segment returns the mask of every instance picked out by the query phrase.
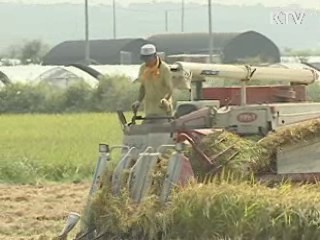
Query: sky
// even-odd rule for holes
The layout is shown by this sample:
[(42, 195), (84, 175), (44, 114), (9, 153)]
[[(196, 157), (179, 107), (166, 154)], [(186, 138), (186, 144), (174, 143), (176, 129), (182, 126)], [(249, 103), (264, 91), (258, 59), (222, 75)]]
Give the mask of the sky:
[[(262, 4), (266, 6), (279, 7), (283, 7), (289, 5), (299, 5), (304, 8), (311, 8), (320, 10), (320, 0), (261, 0), (222, 0), (218, 1), (216, 0), (212, 0), (212, 3), (224, 4), (229, 5), (249, 5)], [(35, 4), (49, 4), (62, 3), (83, 4), (85, 0), (0, 0), (0, 2), (14, 3)], [(125, 6), (131, 3), (141, 3), (162, 2), (173, 2), (178, 3), (183, 0), (116, 0), (117, 4), (122, 4), (120, 5)], [(108, 5), (112, 4), (112, 0), (88, 0), (89, 4), (95, 5), (96, 4), (104, 4)], [(194, 2), (203, 4), (207, 4), (209, 0), (185, 0), (185, 3)]]

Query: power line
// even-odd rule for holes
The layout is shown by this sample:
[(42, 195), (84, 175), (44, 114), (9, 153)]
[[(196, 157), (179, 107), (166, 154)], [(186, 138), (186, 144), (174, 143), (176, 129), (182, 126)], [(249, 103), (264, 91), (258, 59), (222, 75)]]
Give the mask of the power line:
[[(121, 7), (117, 7), (117, 10), (123, 11), (134, 12), (138, 12), (154, 14), (154, 12), (149, 10), (143, 9), (132, 9)], [(183, 7), (184, 12), (186, 11), (202, 9), (207, 8), (207, 6), (188, 7), (183, 6), (185, 7)], [(171, 9), (166, 9), (166, 11), (171, 12), (175, 12), (179, 11), (178, 12), (182, 11), (182, 8), (173, 8)]]

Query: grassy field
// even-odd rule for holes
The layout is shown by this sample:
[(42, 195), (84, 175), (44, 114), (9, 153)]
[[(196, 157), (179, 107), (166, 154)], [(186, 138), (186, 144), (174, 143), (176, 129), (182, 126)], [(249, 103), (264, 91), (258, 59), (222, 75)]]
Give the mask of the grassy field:
[[(89, 178), (94, 170), (98, 154), (98, 143), (120, 144), (122, 135), (116, 114), (70, 114), (66, 115), (0, 115), (1, 141), (0, 166), (0, 239), (52, 239), (62, 228), (69, 211), (82, 212), (90, 186)], [(243, 182), (241, 183), (227, 182), (213, 183), (207, 185), (197, 184), (175, 193), (169, 208), (163, 208), (153, 197), (138, 207), (134, 207), (126, 198), (114, 199), (105, 191), (101, 191), (96, 199), (95, 211), (100, 213), (99, 225), (110, 229), (111, 236), (141, 233), (149, 239), (156, 239), (159, 233), (163, 233), (163, 239), (262, 239), (319, 239), (320, 230), (319, 215), (319, 185), (299, 187), (286, 184), (273, 188)], [(38, 183), (33, 186), (21, 184)], [(108, 221), (103, 217), (108, 215)]]
[(0, 183), (36, 183), (43, 180), (52, 181), (79, 181), (91, 175), (94, 169), (98, 155), (98, 147), (99, 143), (119, 144), (121, 141), (122, 132), (115, 114), (72, 114), (68, 115), (6, 115), (0, 116), (0, 133), (1, 131), (0, 144), (1, 148), (0, 155)]

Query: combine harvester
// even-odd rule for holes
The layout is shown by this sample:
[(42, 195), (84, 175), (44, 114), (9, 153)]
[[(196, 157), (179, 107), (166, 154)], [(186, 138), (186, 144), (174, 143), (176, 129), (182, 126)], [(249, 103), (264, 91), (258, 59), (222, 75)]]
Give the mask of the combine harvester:
[[(102, 182), (108, 184), (114, 196), (118, 196), (123, 188), (128, 187), (133, 201), (138, 204), (149, 194), (153, 182), (152, 174), (163, 154), (168, 154), (168, 150), (172, 150), (169, 156), (166, 176), (159, 193), (159, 199), (164, 203), (170, 200), (170, 194), (176, 185), (182, 186), (195, 177), (193, 166), (184, 153), (187, 145), (192, 146), (193, 150), (200, 154), (202, 164), (209, 168), (214, 165), (214, 156), (208, 156), (197, 146), (202, 138), (211, 133), (225, 130), (236, 133), (243, 137), (260, 135), (261, 139), (268, 134), (282, 128), (320, 117), (320, 103), (306, 102), (305, 86), (315, 83), (318, 77), (315, 71), (308, 69), (287, 69), (241, 65), (225, 65), (179, 62), (171, 66), (173, 84), (179, 89), (190, 89), (190, 101), (177, 102), (174, 118), (148, 118), (134, 115), (129, 124), (120, 110), (118, 115), (124, 136), (122, 146), (110, 146), (106, 144), (99, 144), (100, 155), (89, 194), (89, 203), (101, 186), (101, 180), (106, 169), (111, 161), (116, 161), (117, 165), (113, 172), (109, 182)], [(303, 143), (279, 150), (277, 156), (277, 175), (306, 174), (320, 173), (320, 140), (310, 144)], [(95, 229), (94, 223), (88, 223), (75, 239), (97, 239), (104, 234)], [(240, 81), (241, 87), (211, 88), (203, 88), (203, 83), (211, 80)], [(75, 226), (80, 219), (80, 215), (73, 213), (70, 214), (65, 227), (59, 236), (59, 239), (67, 239), (67, 235)], [(287, 85), (279, 86), (248, 86), (249, 81), (264, 81), (283, 82)], [(111, 154), (116, 149), (121, 149), (121, 159), (112, 159)], [(128, 179), (124, 177), (124, 172), (130, 172)], [(301, 165), (299, 160), (308, 155)], [(136, 123), (143, 120), (142, 124)]]

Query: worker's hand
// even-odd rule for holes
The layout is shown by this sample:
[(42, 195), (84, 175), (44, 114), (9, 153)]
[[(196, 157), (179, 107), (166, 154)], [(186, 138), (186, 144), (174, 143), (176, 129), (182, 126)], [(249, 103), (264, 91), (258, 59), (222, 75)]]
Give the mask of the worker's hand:
[(171, 108), (171, 106), (168, 100), (164, 98), (160, 100), (160, 108), (164, 109), (168, 112), (170, 112)]
[(137, 112), (141, 104), (141, 102), (139, 101), (135, 101), (132, 105), (132, 110), (135, 112)]

